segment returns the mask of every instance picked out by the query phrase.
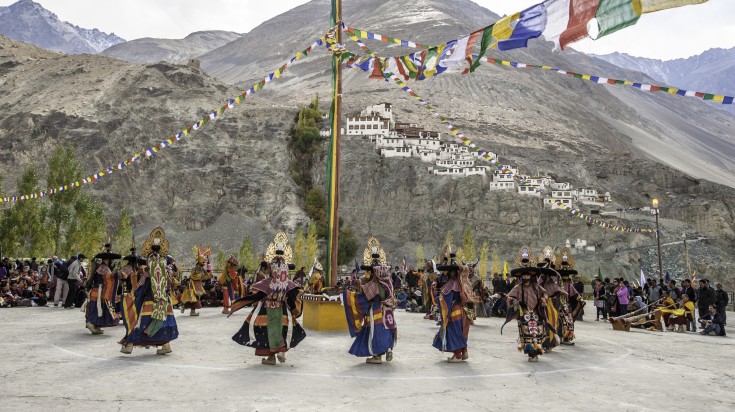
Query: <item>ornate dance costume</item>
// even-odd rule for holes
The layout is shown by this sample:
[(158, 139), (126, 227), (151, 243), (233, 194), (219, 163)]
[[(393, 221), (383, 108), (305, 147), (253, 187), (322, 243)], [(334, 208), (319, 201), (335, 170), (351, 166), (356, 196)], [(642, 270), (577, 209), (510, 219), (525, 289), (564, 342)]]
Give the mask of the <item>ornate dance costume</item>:
[(101, 260), (101, 262), (94, 271), (88, 282), (91, 286), (87, 303), (85, 310), (86, 326), (93, 334), (101, 334), (104, 332), (100, 328), (116, 326), (119, 324), (120, 317), (115, 308), (118, 285), (117, 275), (110, 270), (111, 260), (120, 259), (122, 255), (106, 252), (95, 255), (95, 259)]
[(208, 259), (211, 252), (211, 248), (197, 247), (192, 248), (195, 252), (196, 264), (192, 270), (181, 297), (181, 312), (184, 313), (186, 309), (190, 309), (190, 316), (199, 316), (196, 310), (202, 308), (201, 297), (205, 293), (202, 281), (212, 279), (212, 274), (205, 271), (205, 264)]
[(386, 354), (386, 361), (392, 361), (392, 353), (397, 337), (397, 328), (393, 312), (396, 304), (390, 273), (390, 268), (386, 264), (386, 255), (376, 238), (371, 237), (364, 252), (362, 270), (369, 271), (359, 282), (360, 287), (358, 292), (347, 290), (343, 291), (342, 298), (350, 334), (355, 340), (349, 350), (350, 354), (360, 357), (368, 357), (366, 363), (377, 364), (382, 363), (382, 355)]
[(528, 355), (529, 362), (537, 362), (538, 356), (544, 353), (542, 346), (545, 336), (546, 329), (550, 326), (547, 321), (545, 308), (546, 304), (546, 292), (538, 283), (537, 278), (542, 274), (553, 274), (553, 269), (535, 267), (529, 246), (523, 246), (519, 254), (516, 258), (516, 268), (511, 271), (511, 276), (522, 277), (522, 282), (518, 283), (506, 296), (508, 309), (505, 325), (513, 319), (517, 319), (519, 332), (518, 349)]
[[(570, 276), (578, 273), (574, 268), (574, 260), (572, 256), (571, 250), (566, 246), (557, 257), (556, 262), (556, 266), (561, 277), (561, 286), (564, 293), (564, 297), (562, 311), (560, 311), (560, 330), (562, 341), (561, 343), (565, 345), (574, 345), (575, 333), (574, 323), (576, 313), (580, 312), (586, 304), (572, 282)], [(574, 313), (571, 309), (570, 301), (577, 302)]]
[(471, 293), (468, 280), (469, 270), (466, 266), (459, 266), (454, 259), (456, 255), (451, 252), (452, 246), (446, 245), (443, 253), (445, 262), (436, 268), (442, 273), (437, 284), (438, 300), (441, 315), (440, 328), (433, 340), (433, 346), (443, 352), (452, 352), (453, 356), (447, 359), (451, 363), (458, 363), (468, 359), (467, 342), (471, 322), (465, 311), (465, 305), (469, 300)]
[(223, 298), (223, 313), (229, 314), (232, 303), (233, 302), (241, 297), (245, 296), (245, 287), (236, 269), (239, 263), (235, 257), (231, 255), (227, 261), (224, 271), (218, 280), (219, 284), (222, 286)]
[(131, 315), (130, 323), (136, 325), (133, 329), (124, 339), (124, 348), (120, 351), (130, 355), (134, 346), (161, 346), (156, 353), (162, 355), (172, 352), (169, 342), (178, 338), (178, 330), (169, 295), (169, 277), (165, 255), (168, 250), (168, 244), (163, 229), (159, 227), (153, 230), (150, 236), (143, 245), (143, 254), (148, 256), (147, 264), (148, 271), (139, 282), (135, 295), (135, 313)]
[(135, 248), (131, 248), (131, 255), (122, 258), (128, 263), (120, 269), (119, 273), (123, 286), (123, 292), (119, 311), (126, 330), (126, 335), (118, 342), (123, 346), (127, 337), (133, 330), (136, 325), (137, 319), (137, 314), (142, 307), (143, 302), (142, 297), (136, 303), (136, 291), (139, 285), (139, 279), (142, 279), (145, 274), (145, 267), (147, 261), (141, 257), (135, 255)]
[(289, 349), (297, 346), (305, 337), (306, 333), (297, 320), (301, 313), (301, 305), (300, 296), (303, 290), (288, 277), (289, 263), (292, 257), (292, 251), (285, 233), (279, 231), (274, 241), (269, 246), (266, 253), (267, 258), (271, 261), (270, 266), (271, 277), (256, 283), (251, 287), (251, 294), (235, 301), (232, 306), (231, 315), (244, 307), (255, 305), (254, 310), (249, 314), (240, 330), (231, 338), (239, 344), (255, 348), (255, 356), (268, 356), (261, 360), (263, 364), (276, 365), (276, 355), (281, 363), (285, 362), (285, 354)]

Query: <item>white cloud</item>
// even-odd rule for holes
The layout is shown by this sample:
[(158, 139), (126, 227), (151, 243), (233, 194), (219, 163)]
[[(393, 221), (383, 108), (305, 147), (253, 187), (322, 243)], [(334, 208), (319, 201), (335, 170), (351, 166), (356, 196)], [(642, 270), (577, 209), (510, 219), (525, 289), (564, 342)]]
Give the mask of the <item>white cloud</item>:
[[(63, 19), (84, 28), (96, 28), (105, 32), (113, 32), (128, 40), (144, 37), (169, 38), (182, 38), (195, 31), (210, 30), (224, 30), (245, 33), (264, 21), (276, 16), (306, 2), (305, 0), (216, 0), (209, 2), (197, 0), (33, 0)], [(16, 0), (0, 0), (0, 6), (14, 4)]]
[[(732, 0), (712, 0), (702, 5), (689, 6), (643, 15), (637, 24), (595, 41), (587, 39), (572, 45), (574, 49), (597, 54), (605, 54), (617, 51), (637, 56), (664, 59), (687, 57), (698, 54), (708, 49), (717, 47), (728, 48), (735, 47), (735, 39), (733, 21), (735, 21), (735, 8)], [(540, 0), (472, 0), (475, 2), (499, 14), (510, 14), (542, 1)]]

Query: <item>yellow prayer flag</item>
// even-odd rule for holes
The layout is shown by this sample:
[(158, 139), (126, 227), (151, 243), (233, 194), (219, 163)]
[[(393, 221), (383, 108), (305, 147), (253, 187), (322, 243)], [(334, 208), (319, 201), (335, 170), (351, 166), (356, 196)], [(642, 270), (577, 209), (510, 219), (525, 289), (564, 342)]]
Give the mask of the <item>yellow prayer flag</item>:
[(512, 15), (507, 16), (496, 22), (493, 26), (492, 32), (493, 42), (491, 47), (496, 48), (498, 41), (505, 40), (509, 39), (513, 33), (514, 29), (511, 25), (520, 18), (520, 11)]
[(649, 13), (667, 9), (675, 8), (684, 6), (689, 5), (693, 5), (706, 3), (709, 0), (641, 0), (642, 10), (643, 13)]

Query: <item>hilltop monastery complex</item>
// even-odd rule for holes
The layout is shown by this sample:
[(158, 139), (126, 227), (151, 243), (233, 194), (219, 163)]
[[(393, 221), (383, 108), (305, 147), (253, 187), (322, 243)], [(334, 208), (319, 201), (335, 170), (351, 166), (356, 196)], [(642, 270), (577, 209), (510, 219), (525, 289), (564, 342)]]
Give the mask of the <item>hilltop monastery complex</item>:
[[(611, 200), (609, 192), (601, 194), (594, 188), (575, 189), (568, 183), (556, 182), (549, 176), (534, 176), (520, 175), (517, 166), (505, 165), (498, 166), (478, 164), (479, 156), (466, 145), (442, 139), (442, 133), (425, 130), (417, 124), (396, 122), (393, 117), (391, 103), (381, 103), (366, 108), (359, 113), (346, 116), (346, 129), (342, 135), (350, 137), (358, 136), (373, 143), (379, 155), (385, 158), (417, 158), (432, 165), (427, 167), (428, 172), (435, 175), (456, 177), (460, 178), (479, 175), (483, 176), (492, 175), (492, 181), (489, 186), (490, 190), (500, 190), (517, 191), (518, 194), (543, 198), (544, 206), (553, 209), (562, 209), (580, 204), (596, 207), (602, 207)], [(492, 158), (497, 159), (497, 154), (489, 153)]]

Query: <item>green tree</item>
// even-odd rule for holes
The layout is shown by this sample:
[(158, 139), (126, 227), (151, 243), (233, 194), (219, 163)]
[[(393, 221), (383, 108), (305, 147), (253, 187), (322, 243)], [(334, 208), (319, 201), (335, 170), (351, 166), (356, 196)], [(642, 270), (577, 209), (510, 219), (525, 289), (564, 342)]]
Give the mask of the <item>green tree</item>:
[(302, 195), (305, 195), (313, 186), (312, 168), (319, 160), (323, 154), (322, 141), (320, 134), (320, 129), (322, 122), (321, 112), (318, 108), (318, 97), (315, 97), (309, 106), (301, 108), (298, 113), (295, 120), (295, 124), (290, 131), (291, 140), (289, 146), (293, 156), (290, 166), (291, 175), (294, 181), (301, 189)]
[(254, 247), (250, 236), (246, 234), (244, 238), (241, 246), (239, 252), (239, 261), (240, 265), (248, 269), (248, 271), (253, 272), (257, 269), (259, 262), (254, 251)]
[[(442, 251), (445, 245), (451, 245), (453, 242), (453, 235), (451, 231), (452, 230), (448, 230), (446, 235), (444, 243), (442, 245)], [(456, 251), (456, 249), (452, 251)]]
[(349, 228), (344, 228), (346, 229), (341, 230), (339, 236), (338, 265), (343, 265), (347, 264), (352, 263), (358, 248), (358, 244), (356, 239)]
[(117, 229), (113, 238), (113, 248), (119, 253), (126, 256), (130, 247), (132, 247), (133, 237), (133, 232), (132, 223), (129, 211), (125, 208), (123, 208), (120, 213), (117, 226)]
[(477, 255), (475, 236), (475, 233), (473, 229), (469, 227), (467, 227), (464, 232), (464, 242), (462, 247), (464, 254), (464, 259), (467, 261), (473, 261), (476, 259)]
[[(39, 200), (23, 200), (15, 203), (8, 212), (5, 219), (6, 233), (10, 240), (8, 249), (6, 253), (18, 256), (31, 257), (40, 255), (47, 251), (48, 239), (45, 223), (46, 217), (46, 208)], [(30, 164), (18, 179), (17, 187), (19, 192), (25, 194), (35, 193), (39, 191), (39, 177), (35, 165)]]
[(90, 258), (100, 251), (107, 239), (107, 224), (104, 212), (104, 205), (98, 200), (87, 193), (80, 193), (74, 208), (74, 218), (69, 225), (65, 239), (63, 251), (70, 255), (83, 253)]
[(318, 257), (318, 247), (317, 228), (315, 223), (312, 220), (309, 225), (306, 237), (306, 254), (305, 256), (307, 264), (304, 266), (310, 267)]
[(501, 269), (502, 271), (500, 260), (496, 250), (492, 250), (492, 269), (493, 275), (496, 273), (501, 273)]
[(224, 251), (220, 250), (217, 252), (215, 270), (216, 273), (220, 273), (224, 272), (225, 267), (227, 258), (226, 257)]
[(479, 262), (477, 267), (478, 273), (482, 280), (483, 284), (487, 277), (488, 258), (489, 248), (488, 242), (484, 241), (481, 247), (479, 257)]
[[(319, 188), (312, 188), (306, 193), (304, 204), (304, 209), (311, 220), (316, 226), (316, 233), (318, 238), (326, 238), (328, 235), (327, 212), (327, 197), (323, 190)], [(342, 225), (342, 221), (340, 219), (340, 229)]]
[[(52, 243), (54, 254), (58, 254), (60, 251), (64, 234), (74, 216), (74, 206), (80, 194), (80, 190), (67, 190), (56, 193), (55, 195), (48, 198), (51, 205), (48, 214), (50, 222), (50, 239)], [(48, 168), (47, 183), (48, 187), (55, 188), (80, 180), (83, 172), (75, 150), (71, 145), (58, 145), (48, 162)]]
[(299, 227), (295, 236), (293, 247), (293, 259), (297, 269), (308, 266), (305, 257), (306, 257), (306, 241), (303, 229), (302, 227)]
[(416, 249), (416, 259), (417, 269), (422, 268), (425, 266), (426, 262), (424, 253), (424, 249), (422, 245), (423, 244), (419, 244)]

